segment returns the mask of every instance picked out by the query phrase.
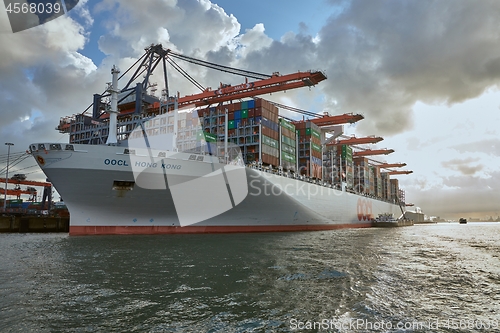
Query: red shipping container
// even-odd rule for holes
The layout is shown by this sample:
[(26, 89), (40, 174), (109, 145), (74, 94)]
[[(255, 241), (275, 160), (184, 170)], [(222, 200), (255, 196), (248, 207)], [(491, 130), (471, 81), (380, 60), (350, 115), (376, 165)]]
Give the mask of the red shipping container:
[[(302, 121), (297, 121), (299, 122), (292, 122), (295, 127), (300, 130), (301, 129), (305, 129), (306, 127), (306, 123)], [(304, 132), (305, 134), (305, 131)]]

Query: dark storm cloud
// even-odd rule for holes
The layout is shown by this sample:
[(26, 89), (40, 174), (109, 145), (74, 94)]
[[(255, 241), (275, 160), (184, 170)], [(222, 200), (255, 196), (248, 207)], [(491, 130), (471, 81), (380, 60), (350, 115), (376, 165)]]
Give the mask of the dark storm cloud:
[[(280, 72), (284, 74), (302, 70), (324, 70), (329, 79), (317, 86), (326, 96), (325, 110), (334, 113), (354, 112), (364, 114), (366, 119), (357, 126), (361, 133), (385, 135), (399, 133), (411, 128), (413, 121), (413, 105), (418, 101), (429, 103), (454, 103), (478, 96), (488, 87), (495, 85), (500, 74), (499, 44), (500, 28), (496, 22), (500, 12), (500, 4), (495, 1), (479, 1), (455, 0), (423, 1), (375, 0), (329, 1), (332, 7), (325, 7), (333, 13), (317, 37), (309, 35), (300, 23), (298, 34), (289, 33), (276, 40), (266, 43), (264, 30), (253, 29), (238, 36), (240, 26), (235, 17), (226, 14), (221, 8), (206, 1), (185, 0), (181, 1), (157, 1), (139, 6), (136, 2), (127, 0), (118, 2), (107, 0), (100, 7), (106, 9), (115, 8), (114, 18), (108, 21), (109, 32), (101, 37), (100, 46), (105, 53), (123, 56), (139, 56), (144, 45), (160, 41), (184, 54), (264, 73)], [(230, 81), (229, 77), (202, 69), (189, 68), (203, 86), (213, 86), (220, 81)], [(177, 90), (184, 94), (196, 92), (181, 82)], [(300, 104), (300, 99), (293, 93), (288, 96)], [(240, 82), (234, 78), (230, 83)], [(245, 44), (245, 38), (252, 41)], [(302, 109), (309, 106), (302, 103)]]
[(269, 46), (253, 51), (249, 51), (244, 60), (239, 63), (249, 69), (265, 73), (279, 72), (282, 74), (286, 74), (302, 70), (302, 71), (311, 69), (315, 70), (324, 66), (317, 63), (316, 56), (317, 46), (313, 41), (312, 37), (308, 35), (304, 35), (300, 34), (296, 35), (289, 34), (280, 41), (273, 41)]
[(449, 169), (452, 170), (458, 171), (464, 175), (466, 176), (470, 176), (483, 169), (483, 165), (479, 164), (480, 165), (470, 165), (470, 163), (478, 162), (479, 159), (475, 158), (467, 158), (465, 159), (453, 159), (448, 161), (444, 161), (441, 163), (444, 167)]
[(454, 103), (478, 96), (488, 87), (496, 85), (500, 76), (499, 44), (500, 26), (497, 21), (500, 16), (500, 1), (440, 0), (436, 1), (424, 0), (413, 1), (383, 0), (366, 1), (354, 0), (349, 2), (329, 1), (334, 5), (343, 4), (343, 13), (331, 17), (320, 33), (321, 42), (318, 47), (319, 62), (327, 65), (328, 80), (325, 85), (331, 102), (337, 101), (344, 111), (364, 113), (375, 121), (371, 124), (364, 122), (359, 125), (364, 132), (376, 131), (381, 134), (389, 134), (401, 132), (412, 126), (412, 107), (417, 100), (429, 103)]

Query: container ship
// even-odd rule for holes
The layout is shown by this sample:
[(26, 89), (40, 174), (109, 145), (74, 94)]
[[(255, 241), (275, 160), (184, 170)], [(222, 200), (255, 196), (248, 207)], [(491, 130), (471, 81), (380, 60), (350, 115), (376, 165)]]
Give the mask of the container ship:
[[(29, 151), (62, 197), (70, 213), (70, 235), (253, 232), (323, 230), (372, 226), (373, 219), (380, 214), (405, 215), (404, 192), (399, 189), (398, 181), (389, 176), (410, 172), (387, 169), (404, 165), (382, 163), (371, 160), (367, 156), (394, 152), (390, 150), (353, 149), (353, 144), (374, 143), (383, 139), (376, 137), (344, 137), (342, 124), (363, 120), (362, 115), (346, 114), (333, 116), (294, 109), (256, 97), (258, 95), (302, 87), (311, 87), (327, 78), (323, 73), (309, 71), (283, 75), (276, 73), (268, 75), (231, 68), (177, 54), (159, 45), (151, 45), (137, 62), (124, 87), (119, 90), (119, 69), (113, 66), (112, 79), (104, 93), (94, 95), (91, 114), (84, 113), (62, 118), (57, 130), (70, 135), (68, 144), (44, 142), (30, 144)], [(221, 83), (219, 89), (203, 88), (177, 64), (178, 59), (246, 77), (245, 82), (235, 86)], [(185, 75), (201, 89), (201, 93), (182, 97), (169, 95), (167, 77), (167, 63)], [(160, 98), (155, 96), (156, 85), (149, 82), (152, 73), (162, 63), (165, 86)], [(280, 114), (280, 110), (303, 112), (303, 120), (293, 120)], [(249, 83), (248, 78), (257, 79)]]

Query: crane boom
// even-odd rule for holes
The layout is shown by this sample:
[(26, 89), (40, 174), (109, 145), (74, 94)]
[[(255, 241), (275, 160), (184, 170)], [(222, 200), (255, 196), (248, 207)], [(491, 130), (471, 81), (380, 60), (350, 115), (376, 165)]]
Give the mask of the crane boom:
[(399, 167), (403, 167), (407, 165), (406, 163), (381, 163), (383, 164), (375, 165), (375, 166), (379, 168), (388, 168)]
[(348, 123), (353, 123), (361, 120), (365, 118), (362, 115), (358, 114), (347, 113), (347, 114), (338, 115), (332, 116), (324, 116), (320, 118), (312, 119), (311, 120), (312, 122), (321, 127), (324, 126), (336, 125)]
[(353, 157), (363, 156), (380, 155), (386, 155), (394, 152), (394, 150), (392, 149), (386, 149), (372, 150), (368, 149), (361, 151), (353, 152)]
[(231, 100), (240, 99), (248, 97), (292, 89), (309, 86), (313, 86), (327, 78), (320, 70), (315, 72), (300, 72), (284, 75), (274, 74), (269, 78), (251, 82), (246, 82), (238, 85), (221, 87), (216, 90), (206, 89), (201, 93), (177, 98), (179, 107), (192, 105), (197, 106), (201, 106), (218, 103)]
[(335, 143), (331, 143), (328, 145), (334, 145), (338, 144), (343, 145), (353, 145), (360, 144), (377, 143), (383, 140), (383, 138), (382, 137), (368, 136), (369, 137), (364, 137), (356, 138), (358, 137), (353, 137), (346, 139), (339, 140)]
[[(21, 194), (26, 194), (30, 195), (37, 194), (37, 191), (26, 190), (16, 189), (7, 189), (7, 195), (12, 196), (16, 196), (19, 198)], [(0, 189), (0, 195), (4, 195), (5, 193), (5, 189), (1, 188)]]
[[(44, 187), (48, 186), (52, 186), (52, 184), (48, 182), (42, 182), (25, 180), (9, 179), (8, 182), (10, 184), (27, 185), (36, 186), (40, 186)], [(0, 183), (5, 183), (6, 181), (6, 179), (4, 178), (0, 178)]]
[(413, 171), (405, 171), (401, 170), (403, 171), (389, 171), (388, 174), (391, 175), (403, 175), (403, 174), (405, 175), (413, 173)]

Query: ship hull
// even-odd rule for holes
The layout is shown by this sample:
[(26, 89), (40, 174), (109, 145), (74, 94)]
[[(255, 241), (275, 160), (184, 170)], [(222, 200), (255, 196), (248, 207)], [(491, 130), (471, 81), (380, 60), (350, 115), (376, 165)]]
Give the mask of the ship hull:
[[(396, 215), (400, 210), (399, 206), (391, 203), (264, 171), (253, 168), (227, 169), (222, 187), (206, 186), (204, 175), (222, 168), (219, 164), (214, 162), (210, 156), (204, 156), (202, 161), (189, 160), (189, 154), (179, 154), (165, 158), (160, 162), (151, 164), (146, 157), (133, 157), (123, 154), (124, 148), (108, 146), (71, 145), (72, 150), (58, 149), (52, 151), (50, 144), (44, 144), (45, 149), (38, 149), (38, 143), (29, 147), (40, 166), (64, 200), (70, 212), (70, 235), (110, 234), (162, 234), (187, 233), (272, 232), (326, 230), (344, 228), (372, 227), (372, 218), (382, 213), (392, 213)], [(189, 192), (184, 191), (180, 201), (178, 186), (189, 184)], [(132, 169), (148, 163), (150, 167), (143, 169), (140, 175)], [(117, 182), (136, 185), (131, 189), (117, 187)], [(240, 182), (235, 187), (231, 181), (238, 178)], [(226, 185), (230, 195), (225, 193)]]

